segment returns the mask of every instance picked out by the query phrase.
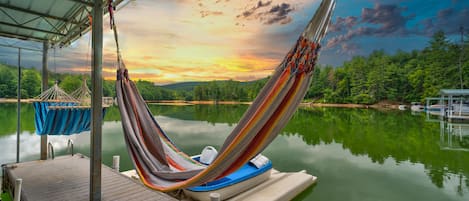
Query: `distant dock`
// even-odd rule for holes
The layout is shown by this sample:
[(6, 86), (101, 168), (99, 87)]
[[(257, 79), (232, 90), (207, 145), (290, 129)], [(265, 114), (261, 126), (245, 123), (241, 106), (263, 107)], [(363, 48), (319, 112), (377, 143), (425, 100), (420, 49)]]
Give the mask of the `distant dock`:
[[(441, 89), (440, 92), (440, 97), (434, 97), (426, 98), (426, 109), (428, 114), (438, 115), (447, 120), (451, 122), (464, 122), (469, 121), (469, 89)], [(435, 101), (437, 102), (435, 105)]]

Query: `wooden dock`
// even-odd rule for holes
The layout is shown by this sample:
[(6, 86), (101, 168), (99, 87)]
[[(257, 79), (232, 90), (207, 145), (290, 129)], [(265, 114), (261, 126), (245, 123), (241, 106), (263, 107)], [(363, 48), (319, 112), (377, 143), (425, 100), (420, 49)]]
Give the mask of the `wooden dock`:
[(448, 116), (447, 118), (449, 122), (468, 122), (469, 120), (469, 115), (450, 115), (452, 116)]
[[(280, 172), (274, 169), (273, 169), (270, 176), (267, 180), (244, 192), (240, 192), (236, 195), (228, 199), (221, 197), (221, 200), (232, 201), (262, 201), (266, 200), (271, 201), (279, 201), (292, 200), (302, 192), (317, 182), (318, 178), (309, 174), (305, 171), (293, 172)], [(219, 191), (223, 191), (223, 189), (213, 191), (200, 194), (206, 194), (197, 196), (200, 201), (211, 201), (210, 193), (219, 193)], [(128, 177), (136, 180), (134, 181), (140, 181), (139, 177), (135, 170), (130, 170), (120, 173)], [(182, 196), (183, 200), (189, 201), (198, 200), (192, 198), (185, 189)]]
[[(64, 201), (89, 200), (90, 172), (90, 159), (80, 154), (58, 157), (52, 160), (42, 160), (4, 165), (3, 168), (4, 172), (3, 179), (3, 190), (14, 192), (14, 181), (18, 178), (23, 179), (23, 183), (21, 197), (21, 201), (39, 201), (60, 200)], [(102, 164), (102, 200), (116, 201), (121, 200), (125, 201), (132, 200), (173, 201), (177, 200), (167, 195), (158, 191), (154, 191), (106, 166)]]

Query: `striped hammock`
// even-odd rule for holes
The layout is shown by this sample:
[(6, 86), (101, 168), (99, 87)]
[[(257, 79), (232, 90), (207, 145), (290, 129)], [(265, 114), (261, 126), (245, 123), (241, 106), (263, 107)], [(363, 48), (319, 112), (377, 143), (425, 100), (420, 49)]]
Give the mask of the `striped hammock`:
[[(335, 0), (324, 0), (321, 4), (313, 18), (288, 54), (277, 68), (262, 90), (223, 144), (217, 157), (209, 166), (203, 165), (193, 160), (177, 148), (157, 123), (136, 87), (133, 81), (129, 79), (128, 72), (123, 63), (118, 50), (118, 58), (119, 68), (117, 72), (116, 90), (118, 103), (121, 115), (124, 135), (128, 150), (138, 174), (145, 185), (153, 189), (165, 192), (198, 185), (223, 177), (235, 171), (262, 151), (279, 133), (293, 115), (308, 89), (312, 78), (312, 73), (317, 59), (320, 41), (325, 34), (335, 5)], [(116, 42), (118, 47), (117, 31), (115, 25), (113, 25)]]

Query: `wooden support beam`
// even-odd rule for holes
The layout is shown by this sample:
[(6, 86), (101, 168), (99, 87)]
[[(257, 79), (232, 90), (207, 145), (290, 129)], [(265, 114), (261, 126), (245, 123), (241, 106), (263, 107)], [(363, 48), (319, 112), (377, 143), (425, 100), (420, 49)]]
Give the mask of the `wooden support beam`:
[(101, 200), (101, 174), (102, 152), (102, 100), (103, 88), (102, 84), (103, 80), (102, 73), (102, 60), (103, 38), (103, 0), (95, 0), (93, 9), (92, 32), (92, 51), (93, 49), (92, 58), (92, 86), (91, 93), (92, 97), (91, 110), (92, 115), (91, 120), (91, 133), (90, 156), (91, 160), (90, 165), (90, 201), (97, 201)]
[[(48, 48), (49, 45), (47, 41), (44, 41), (43, 44), (43, 48), (42, 67), (42, 92), (43, 92), (48, 89), (48, 72), (47, 68)], [(47, 158), (47, 135), (41, 135), (40, 144), (40, 159), (42, 160), (46, 160)]]

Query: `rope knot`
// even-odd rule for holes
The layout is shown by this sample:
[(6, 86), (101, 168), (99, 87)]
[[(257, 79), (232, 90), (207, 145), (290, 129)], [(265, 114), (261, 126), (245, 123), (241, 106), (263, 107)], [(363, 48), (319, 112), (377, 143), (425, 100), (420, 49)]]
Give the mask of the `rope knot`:
[(116, 80), (129, 80), (128, 70), (126, 69), (120, 68), (117, 70), (116, 77), (117, 75)]
[(110, 18), (110, 25), (111, 29), (113, 29), (114, 23), (114, 15), (113, 11), (117, 10), (116, 9), (115, 6), (112, 5), (113, 1), (114, 0), (109, 0), (108, 3), (108, 10)]

